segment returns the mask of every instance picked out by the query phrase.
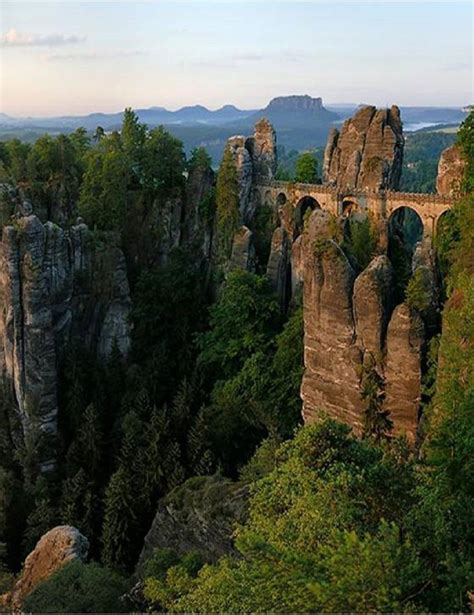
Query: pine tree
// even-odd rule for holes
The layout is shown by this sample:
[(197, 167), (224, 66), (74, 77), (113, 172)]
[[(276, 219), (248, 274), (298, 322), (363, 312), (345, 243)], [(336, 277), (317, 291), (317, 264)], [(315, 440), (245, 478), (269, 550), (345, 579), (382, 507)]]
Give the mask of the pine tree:
[(194, 420), (192, 425), (187, 434), (187, 442), (186, 451), (191, 472), (195, 475), (206, 475), (211, 474), (215, 463), (213, 454), (208, 447), (209, 443), (207, 422), (205, 417), (204, 408), (201, 408)]
[(138, 496), (135, 487), (134, 475), (125, 467), (121, 465), (111, 478), (105, 494), (104, 503), (105, 508), (102, 535), (102, 560), (105, 565), (118, 569), (128, 569), (133, 562), (137, 550), (136, 531), (137, 520), (136, 507)]
[(77, 527), (91, 541), (95, 533), (94, 520), (94, 504), (95, 496), (93, 490), (93, 486), (85, 471), (81, 468), (72, 478), (66, 479), (63, 485), (61, 504), (61, 516), (62, 522)]
[(185, 469), (182, 464), (182, 456), (180, 447), (177, 442), (172, 442), (169, 446), (164, 464), (167, 487), (168, 490), (172, 490), (175, 487), (183, 483), (186, 477)]
[(103, 439), (98, 413), (94, 405), (90, 404), (85, 411), (83, 416), (82, 423), (77, 434), (68, 451), (67, 457), (68, 473), (71, 476), (77, 473), (79, 469), (83, 468), (88, 476), (93, 480), (97, 480), (102, 473)]

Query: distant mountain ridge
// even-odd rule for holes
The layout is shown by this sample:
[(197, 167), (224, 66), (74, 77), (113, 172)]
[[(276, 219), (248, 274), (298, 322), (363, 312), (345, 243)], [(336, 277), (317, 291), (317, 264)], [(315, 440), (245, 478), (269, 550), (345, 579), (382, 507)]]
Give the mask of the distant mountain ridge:
[[(292, 123), (302, 121), (307, 121), (309, 114), (324, 122), (338, 120), (338, 115), (326, 109), (323, 105), (321, 97), (315, 98), (306, 95), (292, 95), (273, 98), (266, 107), (260, 110), (253, 109), (243, 110), (231, 104), (227, 104), (215, 110), (211, 110), (202, 105), (185, 106), (175, 111), (171, 111), (161, 106), (155, 106), (148, 108), (139, 108), (135, 110), (141, 121), (153, 125), (192, 124), (199, 123), (220, 124), (230, 122), (237, 122), (249, 118), (253, 121), (265, 115), (269, 119), (275, 118), (277, 122), (283, 119)], [(123, 112), (110, 113), (97, 112), (79, 116), (70, 116), (14, 118), (0, 113), (0, 124), (11, 126), (76, 128), (81, 125), (87, 129), (94, 129), (99, 125), (107, 129), (116, 127), (122, 122)]]

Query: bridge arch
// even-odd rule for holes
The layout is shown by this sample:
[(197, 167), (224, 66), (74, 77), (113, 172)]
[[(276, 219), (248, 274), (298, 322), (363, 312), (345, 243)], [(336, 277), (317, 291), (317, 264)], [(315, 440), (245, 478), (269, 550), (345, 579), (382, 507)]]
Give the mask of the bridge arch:
[(352, 215), (360, 211), (360, 206), (358, 202), (355, 198), (349, 196), (343, 198), (340, 204), (340, 209), (339, 213), (345, 218), (347, 218)]
[(418, 211), (408, 205), (401, 205), (393, 209), (388, 219), (388, 227), (390, 238), (398, 237), (408, 249), (412, 250), (417, 243), (422, 240), (425, 235), (425, 221)]
[(313, 196), (305, 195), (298, 200), (294, 209), (294, 240), (303, 232), (305, 217), (310, 211), (314, 211), (316, 209), (322, 209), (319, 203)]

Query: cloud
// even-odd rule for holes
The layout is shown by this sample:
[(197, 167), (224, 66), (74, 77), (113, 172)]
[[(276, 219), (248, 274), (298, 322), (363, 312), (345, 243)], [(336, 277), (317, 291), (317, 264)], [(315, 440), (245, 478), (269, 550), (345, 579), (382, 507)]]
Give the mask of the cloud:
[(85, 53), (69, 54), (52, 54), (47, 57), (47, 61), (72, 61), (76, 60), (81, 61), (92, 61), (106, 59), (128, 58), (133, 57), (138, 57), (147, 55), (147, 52), (142, 50), (131, 50), (127, 51), (121, 51), (106, 53), (89, 52)]
[(79, 43), (86, 41), (85, 37), (70, 35), (54, 34), (42, 35), (22, 33), (13, 28), (8, 31), (0, 37), (0, 47), (24, 47), (47, 46), (61, 46)]

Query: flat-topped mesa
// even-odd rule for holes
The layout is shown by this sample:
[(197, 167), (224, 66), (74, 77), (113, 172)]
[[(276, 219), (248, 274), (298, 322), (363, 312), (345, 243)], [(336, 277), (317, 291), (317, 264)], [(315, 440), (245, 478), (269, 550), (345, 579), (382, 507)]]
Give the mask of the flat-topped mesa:
[(323, 182), (345, 190), (357, 189), (377, 191), (391, 189), (396, 191), (399, 187), (402, 168), (404, 140), (399, 108), (393, 105), (390, 109), (377, 109), (373, 106), (367, 106), (360, 109), (353, 117), (346, 120), (339, 132), (335, 127), (329, 134), (324, 156), (323, 173)]

